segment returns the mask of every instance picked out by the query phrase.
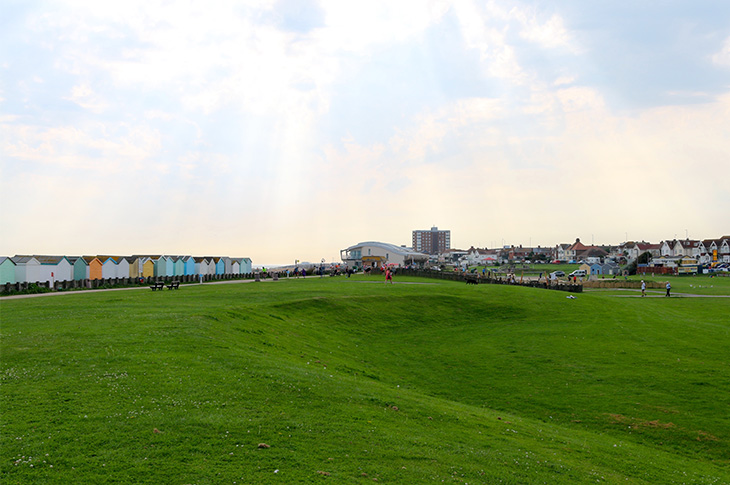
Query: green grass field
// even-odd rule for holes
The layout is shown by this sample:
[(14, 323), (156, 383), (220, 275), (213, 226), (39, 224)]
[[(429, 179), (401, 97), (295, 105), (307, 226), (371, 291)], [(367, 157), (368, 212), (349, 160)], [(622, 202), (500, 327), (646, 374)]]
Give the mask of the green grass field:
[(396, 278), (397, 285), (385, 285), (379, 278), (356, 277), (186, 286), (177, 291), (130, 290), (72, 294), (0, 301), (0, 481), (4, 484), (131, 483), (180, 484), (261, 483), (537, 483), (730, 484), (730, 298), (621, 298), (609, 292), (589, 292), (570, 300), (564, 292), (495, 285), (468, 286), (451, 281)]

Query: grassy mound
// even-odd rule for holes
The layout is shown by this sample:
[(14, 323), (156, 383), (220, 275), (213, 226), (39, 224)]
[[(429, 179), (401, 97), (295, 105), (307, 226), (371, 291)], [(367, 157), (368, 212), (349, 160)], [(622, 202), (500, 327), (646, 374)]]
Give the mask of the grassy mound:
[(595, 292), (568, 299), (565, 293), (517, 287), (471, 286), (450, 282), (412, 279), (393, 285), (357, 277), (282, 281), (274, 283), (202, 285), (161, 292), (134, 290), (2, 301), (0, 387), (0, 476), (2, 483), (315, 483), (327, 480), (339, 483), (419, 483), (433, 481), (455, 483), (730, 483), (730, 393), (728, 361), (730, 298), (623, 298)]

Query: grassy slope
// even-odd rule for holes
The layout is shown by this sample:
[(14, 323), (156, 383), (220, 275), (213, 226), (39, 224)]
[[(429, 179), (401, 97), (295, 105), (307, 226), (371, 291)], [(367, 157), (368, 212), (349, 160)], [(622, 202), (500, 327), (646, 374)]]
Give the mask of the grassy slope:
[(379, 482), (408, 483), (445, 480), (458, 483), (573, 483), (603, 481), (629, 483), (730, 483), (730, 431), (727, 343), (730, 339), (730, 299), (644, 299), (585, 293), (572, 301), (559, 292), (498, 286), (468, 287), (454, 283), (385, 286), (363, 279), (326, 279), (275, 283), (192, 286), (173, 292), (129, 291), (74, 295), (2, 302), (0, 477), (3, 483), (308, 483), (327, 479), (353, 483), (378, 478)]

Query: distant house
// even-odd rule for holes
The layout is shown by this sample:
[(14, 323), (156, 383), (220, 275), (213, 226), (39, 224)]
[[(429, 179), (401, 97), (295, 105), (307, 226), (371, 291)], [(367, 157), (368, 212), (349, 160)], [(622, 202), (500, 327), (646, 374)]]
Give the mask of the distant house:
[(451, 248), (439, 254), (437, 260), (440, 263), (456, 263), (463, 257), (467, 256), (467, 251)]
[(582, 253), (589, 248), (582, 243), (578, 237), (576, 241), (565, 250), (565, 255), (567, 260), (571, 261), (575, 261), (579, 259), (579, 254), (583, 254)]
[(240, 263), (238, 259), (231, 258), (231, 274), (236, 274), (236, 275), (240, 274)]
[(628, 255), (627, 259), (630, 261), (636, 260), (639, 256), (647, 252), (651, 255), (652, 258), (661, 256), (662, 244), (655, 244), (647, 243), (642, 241), (642, 242), (633, 243), (627, 247)]
[(231, 258), (227, 257), (223, 257), (224, 265), (224, 273), (227, 274), (232, 274), (233, 272), (233, 261)]
[(620, 269), (619, 265), (613, 262), (608, 262), (603, 265), (602, 270), (602, 274), (605, 275), (619, 275), (620, 273)]
[(722, 238), (713, 240), (709, 240), (711, 241), (707, 250), (710, 255), (710, 262), (730, 262), (730, 236), (723, 236)]
[(675, 240), (672, 249), (672, 254), (675, 256), (692, 256), (696, 257), (699, 256), (700, 249), (699, 245), (702, 241), (692, 240), (687, 239), (685, 240)]
[(470, 265), (485, 265), (493, 263), (496, 261), (497, 256), (486, 249), (475, 248), (472, 246), (467, 252), (466, 256), (460, 259), (461, 262)]
[(603, 265), (597, 262), (596, 263), (590, 264), (590, 270), (587, 274), (594, 275), (602, 275), (603, 273)]
[(32, 256), (16, 256), (11, 258), (11, 259), (15, 265), (15, 274), (16, 282), (21, 282), (34, 283), (40, 281), (40, 263)]
[(660, 243), (660, 257), (670, 257), (674, 255), (673, 253), (674, 243), (673, 241), (665, 240)]
[(561, 261), (568, 261), (569, 259), (566, 253), (566, 252), (571, 245), (569, 244), (557, 244), (554, 250), (554, 255), (553, 253), (554, 259)]
[(7, 257), (0, 257), (0, 284), (16, 283), (15, 266), (16, 266), (12, 259)]

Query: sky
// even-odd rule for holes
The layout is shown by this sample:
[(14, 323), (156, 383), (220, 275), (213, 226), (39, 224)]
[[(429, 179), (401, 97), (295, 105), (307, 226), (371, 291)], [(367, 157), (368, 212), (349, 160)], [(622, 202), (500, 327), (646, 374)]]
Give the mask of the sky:
[(128, 1), (123, 2), (3, 0), (0, 4), (0, 254), (187, 254), (252, 258), (254, 264), (287, 264), (296, 261), (339, 260), (340, 250), (370, 240), (410, 246), (413, 229), (450, 229), (453, 248), (572, 243), (617, 244), (626, 240), (658, 241), (675, 237), (716, 238), (730, 233), (730, 2), (666, 0), (656, 2), (372, 0)]

